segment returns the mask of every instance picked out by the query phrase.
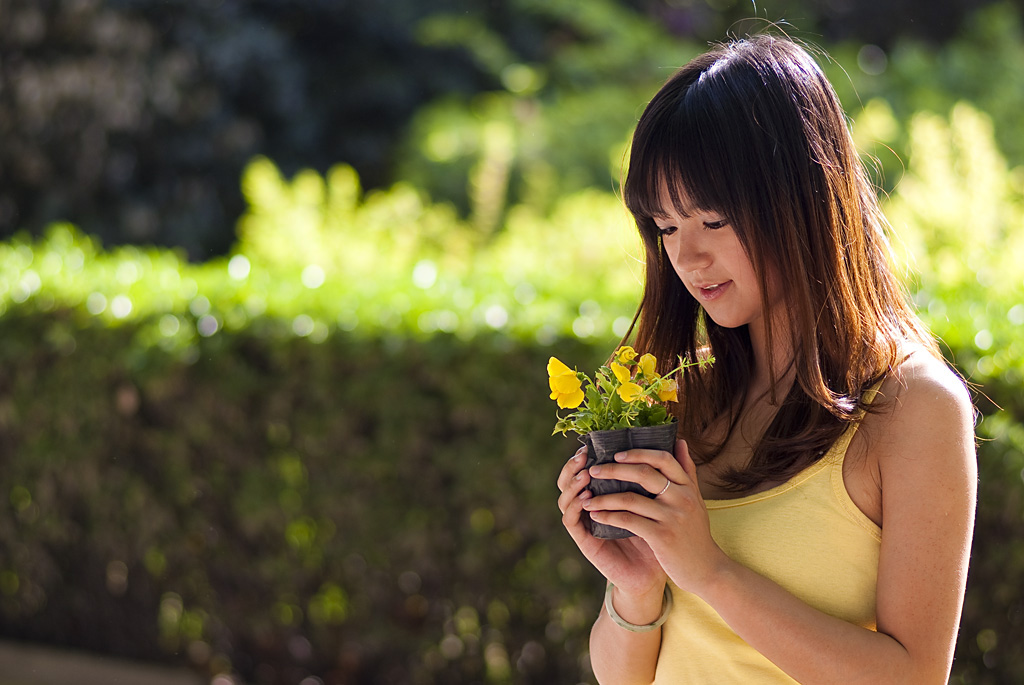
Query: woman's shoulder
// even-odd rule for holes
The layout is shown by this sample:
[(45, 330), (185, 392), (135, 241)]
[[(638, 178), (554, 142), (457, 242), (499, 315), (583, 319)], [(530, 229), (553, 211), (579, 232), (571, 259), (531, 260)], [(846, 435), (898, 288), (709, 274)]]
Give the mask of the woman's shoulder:
[(908, 455), (920, 454), (931, 446), (934, 459), (941, 460), (961, 461), (968, 457), (973, 458), (974, 408), (966, 385), (962, 378), (942, 360), (922, 347), (908, 349), (902, 360), (883, 382), (880, 391), (881, 410), (871, 420), (872, 443), (878, 447), (884, 458), (901, 460)]
[(896, 365), (883, 383), (880, 392), (883, 398), (891, 401), (892, 416), (905, 419), (926, 420), (931, 416), (939, 418), (962, 414), (974, 415), (972, 403), (965, 381), (949, 366), (922, 346), (907, 347), (900, 363)]
[(860, 509), (877, 525), (892, 524), (894, 509), (933, 496), (936, 491), (969, 493), (971, 482), (976, 479), (976, 465), (974, 455), (973, 410), (966, 386), (956, 373), (928, 350), (922, 347), (906, 351), (901, 360), (885, 378), (872, 404), (873, 409), (863, 418), (844, 464), (844, 477), (849, 494)]

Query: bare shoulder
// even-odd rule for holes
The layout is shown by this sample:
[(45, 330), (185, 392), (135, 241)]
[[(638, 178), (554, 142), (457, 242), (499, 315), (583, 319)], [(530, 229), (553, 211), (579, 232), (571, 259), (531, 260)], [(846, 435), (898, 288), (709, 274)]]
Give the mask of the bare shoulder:
[(894, 520), (894, 510), (910, 504), (917, 498), (939, 489), (961, 500), (971, 499), (977, 472), (975, 453), (973, 407), (966, 386), (955, 372), (926, 350), (920, 349), (908, 354), (884, 381), (873, 403), (876, 410), (864, 417), (844, 465), (844, 477), (849, 494), (859, 508), (878, 525), (891, 525)]
[(974, 452), (974, 410), (970, 395), (963, 380), (941, 360), (922, 350), (911, 352), (882, 385), (881, 394), (885, 409), (876, 417), (871, 431), (873, 440), (879, 451), (879, 465), (883, 473), (887, 470), (903, 471), (914, 466), (913, 462), (922, 461), (917, 466), (954, 468), (962, 473), (973, 470)]
[(930, 429), (942, 424), (951, 429), (961, 429), (964, 425), (973, 426), (974, 409), (966, 385), (960, 377), (941, 360), (921, 349), (908, 355), (883, 385), (882, 394), (886, 400), (891, 400), (891, 410), (890, 421), (899, 424), (901, 429), (908, 429), (910, 424), (919, 424)]

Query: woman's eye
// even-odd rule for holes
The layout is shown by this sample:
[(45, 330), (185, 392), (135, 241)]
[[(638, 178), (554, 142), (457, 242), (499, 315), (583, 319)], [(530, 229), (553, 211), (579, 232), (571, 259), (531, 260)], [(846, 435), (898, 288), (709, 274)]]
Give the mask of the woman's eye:
[(704, 222), (704, 226), (706, 230), (716, 230), (727, 226), (729, 222), (725, 219), (715, 221), (711, 222)]
[(658, 226), (657, 228), (661, 236), (665, 237), (671, 235), (675, 233), (678, 227), (672, 226)]

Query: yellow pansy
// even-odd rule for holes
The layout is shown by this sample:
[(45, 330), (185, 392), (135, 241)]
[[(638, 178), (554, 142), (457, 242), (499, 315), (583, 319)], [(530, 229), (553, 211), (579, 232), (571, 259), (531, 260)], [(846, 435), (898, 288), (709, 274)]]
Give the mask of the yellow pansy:
[(550, 398), (556, 400), (560, 408), (576, 408), (581, 404), (584, 398), (584, 393), (580, 379), (575, 374), (552, 377), (549, 380), (549, 384), (552, 391)]
[(642, 394), (643, 390), (638, 384), (631, 382), (626, 382), (619, 386), (616, 391), (622, 400), (627, 403), (631, 403), (635, 400)]
[(615, 356), (616, 360), (621, 363), (629, 362), (636, 358), (637, 354), (631, 346), (622, 346), (616, 351)]
[(584, 398), (581, 381), (575, 372), (555, 357), (551, 357), (548, 362), (549, 386), (552, 392), (550, 398), (556, 400), (560, 408), (576, 408), (581, 404)]
[(625, 383), (631, 380), (631, 373), (627, 368), (616, 362), (612, 362), (610, 365), (611, 370), (619, 382), (620, 383)]
[(640, 357), (638, 364), (640, 371), (645, 377), (650, 378), (654, 376), (656, 372), (657, 359), (652, 354), (645, 354)]
[(575, 374), (575, 372), (562, 362), (553, 356), (549, 358), (547, 366), (547, 372), (550, 377), (559, 376), (569, 374)]
[(600, 367), (594, 379), (582, 372), (570, 367), (554, 357), (549, 358), (547, 366), (551, 399), (555, 400), (559, 408), (556, 412), (557, 420), (552, 434), (575, 432), (582, 436), (594, 431), (628, 427), (669, 424), (677, 420), (664, 407), (652, 406), (657, 402), (678, 402), (679, 381), (674, 379), (678, 371), (709, 362), (690, 362), (681, 358), (679, 367), (663, 375), (658, 374), (658, 360), (654, 355), (645, 353), (641, 356), (630, 346), (619, 347), (604, 366)]
[(678, 388), (676, 380), (666, 380), (659, 388), (658, 393), (659, 400), (677, 402), (677, 390)]
[(581, 387), (581, 381), (574, 373), (567, 375), (555, 376), (549, 378), (549, 387), (554, 392), (565, 394), (574, 393)]

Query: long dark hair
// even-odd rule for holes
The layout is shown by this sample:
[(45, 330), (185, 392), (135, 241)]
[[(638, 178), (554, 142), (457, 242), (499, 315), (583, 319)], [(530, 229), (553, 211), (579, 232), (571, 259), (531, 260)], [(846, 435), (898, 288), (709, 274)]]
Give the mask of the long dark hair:
[[(683, 373), (678, 411), (683, 432), (699, 462), (713, 461), (737, 424), (753, 371), (754, 356), (746, 326), (731, 329), (718, 326), (684, 287), (672, 267), (652, 217), (661, 215), (664, 187), (679, 212), (713, 211), (729, 219), (761, 283), (762, 308), (769, 313), (769, 272), (783, 277), (789, 331), (771, 330), (772, 316), (766, 316), (768, 346), (776, 335), (793, 335), (795, 381), (780, 403), (774, 389), (783, 369), (768, 368), (777, 413), (757, 444), (748, 467), (726, 473), (722, 485), (741, 492), (766, 481), (781, 480), (819, 457), (867, 407), (862, 393), (899, 363), (907, 342), (922, 344), (938, 357), (936, 343), (907, 303), (905, 294), (891, 268), (885, 220), (854, 145), (842, 107), (830, 83), (809, 53), (789, 39), (763, 35), (722, 45), (694, 59), (672, 76), (646, 107), (633, 138), (623, 197), (636, 222), (646, 249), (645, 288), (629, 338), (635, 333), (635, 348), (655, 354), (667, 371), (678, 355), (695, 359), (710, 352), (717, 360), (709, 369)], [(705, 439), (712, 425), (725, 426), (721, 441)]]

